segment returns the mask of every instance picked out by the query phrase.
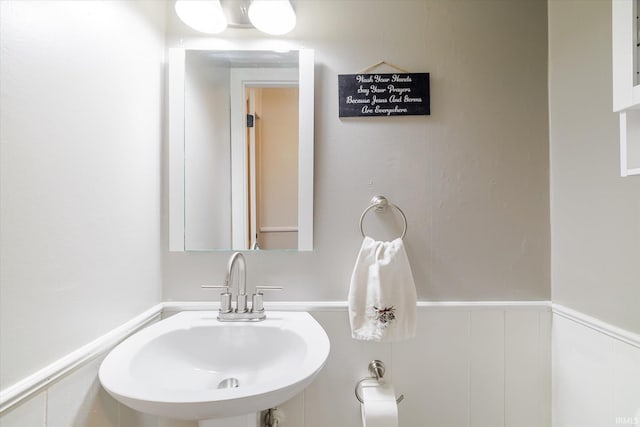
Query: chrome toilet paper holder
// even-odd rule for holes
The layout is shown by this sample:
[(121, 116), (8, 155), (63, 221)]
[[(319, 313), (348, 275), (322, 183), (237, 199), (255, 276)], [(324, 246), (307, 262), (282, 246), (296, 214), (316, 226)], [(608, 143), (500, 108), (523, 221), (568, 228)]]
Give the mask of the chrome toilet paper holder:
[[(371, 376), (363, 378), (357, 382), (354, 391), (357, 400), (362, 404), (364, 404), (364, 401), (361, 396), (359, 391), (363, 382), (369, 380), (375, 380), (379, 383), (383, 378), (386, 371), (385, 366), (383, 362), (379, 360), (374, 360), (369, 363), (368, 367), (368, 371)], [(400, 403), (404, 398), (403, 394), (396, 399), (396, 403)]]

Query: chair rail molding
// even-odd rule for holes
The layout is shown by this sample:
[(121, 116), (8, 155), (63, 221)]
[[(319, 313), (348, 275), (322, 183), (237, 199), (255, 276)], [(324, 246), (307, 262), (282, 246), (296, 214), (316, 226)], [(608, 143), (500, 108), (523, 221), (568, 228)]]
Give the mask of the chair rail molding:
[[(74, 372), (101, 355), (106, 353), (129, 336), (164, 317), (183, 311), (213, 311), (219, 308), (219, 302), (183, 301), (172, 301), (159, 303), (109, 332), (52, 363), (20, 381), (0, 391), (0, 416), (14, 407), (47, 388), (51, 385)], [(549, 301), (417, 301), (417, 311), (451, 311), (464, 312), (488, 310), (495, 311), (531, 311), (550, 312), (552, 305)], [(265, 303), (265, 310), (270, 311), (348, 312), (348, 301), (275, 301)]]

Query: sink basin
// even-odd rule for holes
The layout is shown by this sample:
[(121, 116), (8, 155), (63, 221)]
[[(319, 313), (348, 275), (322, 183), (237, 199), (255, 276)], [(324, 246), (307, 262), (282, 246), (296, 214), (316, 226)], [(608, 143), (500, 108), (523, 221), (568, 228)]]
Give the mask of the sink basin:
[(283, 403), (302, 391), (314, 378), (324, 365), (329, 353), (329, 340), (321, 326), (307, 312), (269, 312), (266, 320), (259, 322), (219, 322), (215, 312), (186, 311), (161, 321), (133, 335), (113, 349), (101, 364), (99, 375), (102, 385), (116, 400), (140, 412), (186, 420), (202, 420), (254, 413)]

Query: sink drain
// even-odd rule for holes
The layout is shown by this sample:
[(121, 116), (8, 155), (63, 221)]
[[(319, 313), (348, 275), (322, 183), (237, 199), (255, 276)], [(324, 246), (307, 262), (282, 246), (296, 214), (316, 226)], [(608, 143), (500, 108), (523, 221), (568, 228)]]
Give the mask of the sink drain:
[(239, 387), (239, 382), (238, 378), (230, 377), (223, 380), (218, 384), (217, 388), (219, 389), (234, 388)]

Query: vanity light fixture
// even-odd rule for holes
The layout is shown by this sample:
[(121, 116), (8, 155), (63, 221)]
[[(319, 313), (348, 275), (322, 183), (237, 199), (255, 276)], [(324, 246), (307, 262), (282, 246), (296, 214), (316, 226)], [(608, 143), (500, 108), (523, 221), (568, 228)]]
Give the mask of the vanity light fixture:
[(177, 15), (185, 24), (198, 31), (210, 34), (216, 34), (224, 31), (227, 27), (227, 20), (223, 11), (219, 0), (177, 0), (175, 4), (175, 10)]
[(248, 15), (251, 22), (257, 29), (268, 34), (275, 35), (282, 35), (292, 31), (296, 24), (296, 16), (292, 6), (289, 0), (253, 0), (248, 10)]
[(291, 31), (296, 26), (296, 16), (290, 0), (177, 0), (175, 4), (176, 13), (185, 24), (198, 31), (211, 34), (220, 33), (228, 27), (237, 28), (254, 28), (271, 35), (282, 35)]

